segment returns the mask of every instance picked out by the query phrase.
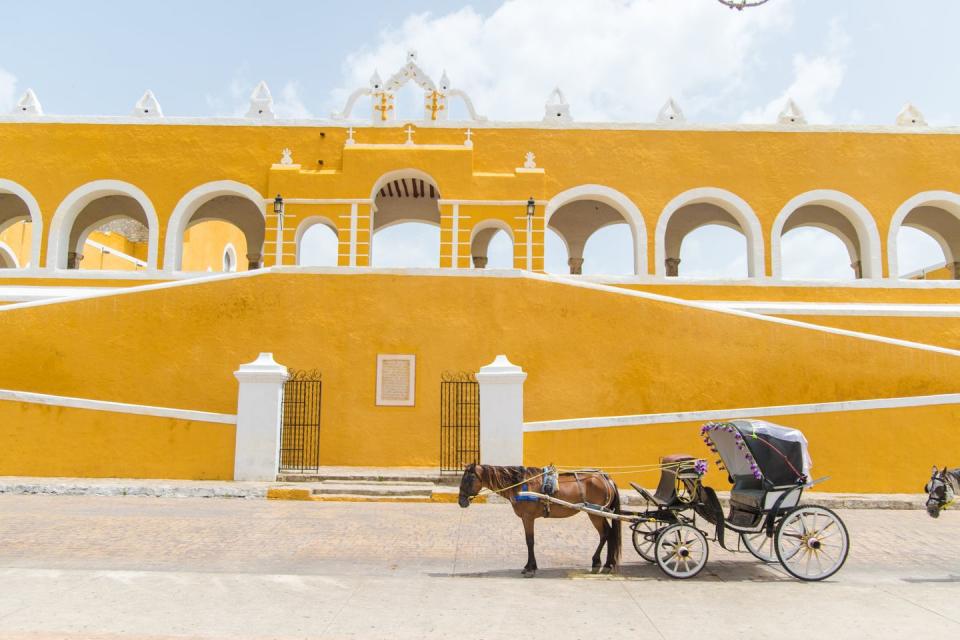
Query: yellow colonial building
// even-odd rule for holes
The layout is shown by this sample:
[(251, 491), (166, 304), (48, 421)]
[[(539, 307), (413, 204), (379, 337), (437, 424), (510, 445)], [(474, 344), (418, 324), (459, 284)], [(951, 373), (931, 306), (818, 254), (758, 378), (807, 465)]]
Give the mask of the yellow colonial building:
[[(47, 116), (31, 91), (0, 127), (0, 345), (0, 475), (237, 478), (252, 452), (289, 449), (277, 430), (292, 401), (267, 391), (266, 417), (245, 417), (243, 384), (267, 385), (275, 366), (267, 357), (244, 375), (237, 367), (268, 351), (280, 366), (323, 373), (313, 465), (439, 466), (445, 452), (444, 427), (479, 428), (480, 457), (503, 439), (530, 464), (610, 466), (642, 464), (677, 450), (700, 451), (695, 424), (725, 417), (768, 417), (807, 432), (818, 471), (834, 476), (830, 490), (916, 491), (931, 465), (960, 463), (957, 429), (960, 408), (960, 129), (928, 128), (918, 110), (908, 106), (890, 127), (810, 127), (793, 104), (770, 126), (697, 126), (670, 100), (654, 124), (577, 123), (559, 90), (549, 97), (542, 119), (532, 122), (489, 122), (445, 77), (434, 83), (411, 58), (385, 82), (375, 75), (330, 121), (284, 121), (273, 118), (269, 89), (258, 86), (246, 118), (167, 118), (149, 91), (128, 118)], [(784, 280), (782, 236), (803, 226), (825, 229), (844, 242), (853, 279), (841, 283)], [(732, 281), (685, 278), (679, 256), (686, 237), (705, 225), (724, 225), (745, 237), (746, 277)], [(372, 268), (382, 231), (411, 221), (439, 228), (439, 264), (430, 269)], [(633, 256), (633, 275), (582, 275), (585, 244), (598, 230), (625, 224)], [(903, 227), (918, 229), (937, 240), (945, 256), (919, 275), (900, 276), (897, 242)], [(520, 386), (520, 406), (452, 425), (447, 403), (483, 413), (484, 384), (498, 373)], [(445, 397), (444, 372), (477, 372), (501, 353), (522, 368), (526, 379), (502, 360), (480, 377), (479, 401)], [(336, 240), (328, 267), (301, 266), (303, 240), (317, 225)], [(424, 89), (423, 119), (397, 120), (396, 92), (409, 81)], [(570, 274), (544, 275), (545, 234), (561, 238)], [(490, 239), (502, 232), (513, 247), (513, 269), (486, 269)], [(455, 464), (475, 455), (475, 447), (453, 452)], [(449, 119), (455, 102), (468, 115), (461, 122)]]

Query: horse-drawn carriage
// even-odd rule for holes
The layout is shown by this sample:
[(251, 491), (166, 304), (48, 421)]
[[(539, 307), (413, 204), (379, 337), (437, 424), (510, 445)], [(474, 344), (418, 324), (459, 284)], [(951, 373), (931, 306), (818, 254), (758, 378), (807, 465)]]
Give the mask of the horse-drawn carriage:
[[(764, 562), (779, 562), (790, 575), (805, 581), (823, 580), (840, 570), (847, 556), (850, 541), (844, 524), (834, 512), (821, 506), (799, 504), (803, 490), (823, 480), (810, 479), (811, 461), (802, 432), (755, 419), (705, 424), (700, 431), (706, 445), (721, 458), (717, 463), (726, 471), (732, 486), (726, 515), (714, 490), (701, 483), (707, 462), (685, 455), (666, 456), (661, 461), (661, 479), (654, 494), (633, 483), (646, 504), (643, 510), (622, 509), (618, 503), (599, 504), (583, 499), (577, 502), (533, 490), (533, 477), (512, 492), (515, 509), (522, 518), (518, 500), (531, 500), (558, 506), (568, 513), (585, 512), (595, 520), (606, 519), (613, 533), (624, 522), (632, 531), (633, 546), (642, 558), (657, 564), (664, 573), (675, 578), (690, 578), (701, 572), (709, 557), (709, 537), (728, 550), (725, 533), (732, 532), (752, 555)], [(537, 568), (532, 553), (532, 525), (528, 535), (530, 558), (525, 573)], [(605, 539), (601, 530), (601, 543), (593, 559), (596, 568)], [(592, 470), (611, 485), (609, 475)], [(465, 473), (465, 479), (477, 469)]]

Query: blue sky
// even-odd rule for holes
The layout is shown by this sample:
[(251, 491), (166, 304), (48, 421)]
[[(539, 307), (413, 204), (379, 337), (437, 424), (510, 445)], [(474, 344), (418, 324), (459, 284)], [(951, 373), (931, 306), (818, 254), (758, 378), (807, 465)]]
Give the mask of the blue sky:
[[(898, 1), (894, 0), (770, 0), (765, 6), (737, 13), (711, 0), (534, 0), (455, 2), (265, 2), (209, 1), (140, 3), (98, 1), (6, 3), (0, 29), (0, 110), (6, 111), (28, 86), (36, 91), (48, 114), (127, 114), (146, 88), (153, 89), (167, 115), (231, 115), (245, 110), (249, 93), (259, 80), (268, 81), (282, 116), (323, 117), (340, 108), (347, 93), (367, 79), (375, 66), (386, 75), (399, 65), (407, 48), (416, 48), (426, 72), (436, 76), (446, 68), (455, 86), (469, 91), (481, 112), (498, 119), (537, 120), (545, 98), (555, 84), (564, 88), (575, 119), (650, 121), (668, 95), (677, 99), (691, 122), (772, 122), (786, 96), (793, 96), (813, 123), (891, 123), (906, 101), (917, 103), (932, 124), (960, 124), (960, 70), (953, 47), (960, 6), (955, 0)], [(737, 272), (736, 239), (709, 228), (688, 244), (682, 269)], [(904, 246), (908, 266), (943, 258), (921, 240)], [(796, 253), (829, 252), (830, 241), (810, 229)], [(613, 270), (618, 245), (613, 233), (592, 264)], [(800, 266), (816, 274), (821, 259)]]

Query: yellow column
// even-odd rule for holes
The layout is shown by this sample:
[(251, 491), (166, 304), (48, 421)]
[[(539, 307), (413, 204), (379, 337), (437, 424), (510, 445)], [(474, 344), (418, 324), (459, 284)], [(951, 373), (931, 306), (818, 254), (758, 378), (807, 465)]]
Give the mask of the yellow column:
[(440, 254), (439, 266), (442, 268), (453, 268), (457, 266), (459, 254), (458, 223), (455, 212), (456, 206), (449, 204), (440, 205)]
[[(264, 268), (277, 265), (277, 247), (279, 238), (278, 233), (278, 216), (273, 213), (273, 204), (265, 205), (265, 230), (264, 243), (261, 263)], [(238, 260), (246, 261), (246, 256), (238, 256)], [(248, 247), (248, 253), (253, 254), (253, 248)]]
[(538, 272), (545, 272), (545, 205), (538, 204), (535, 211), (532, 221), (532, 250), (531, 254), (532, 270)]
[(356, 205), (356, 224), (354, 230), (355, 244), (355, 266), (367, 267), (371, 265), (371, 211), (372, 205), (367, 203)]

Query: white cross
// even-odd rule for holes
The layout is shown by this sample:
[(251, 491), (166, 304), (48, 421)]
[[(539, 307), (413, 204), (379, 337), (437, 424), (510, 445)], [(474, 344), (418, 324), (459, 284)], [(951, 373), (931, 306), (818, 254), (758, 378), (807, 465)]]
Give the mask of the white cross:
[(355, 144), (354, 135), (354, 129), (350, 126), (347, 131), (348, 135), (348, 139), (346, 140), (346, 144), (349, 145)]
[(472, 139), (471, 139), (473, 134), (471, 129), (469, 128), (465, 131), (466, 141), (464, 142), (464, 146), (468, 147), (472, 147), (473, 145)]
[(407, 125), (409, 126), (405, 130), (407, 134), (407, 139), (405, 144), (409, 145), (413, 145), (414, 144), (413, 137), (413, 129), (411, 125)]

